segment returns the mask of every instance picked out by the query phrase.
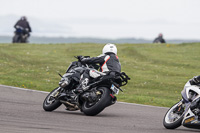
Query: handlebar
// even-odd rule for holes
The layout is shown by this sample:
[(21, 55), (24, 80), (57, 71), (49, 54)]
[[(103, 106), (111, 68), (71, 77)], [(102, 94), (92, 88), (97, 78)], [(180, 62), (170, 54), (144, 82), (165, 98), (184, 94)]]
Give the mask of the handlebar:
[(95, 67), (97, 67), (92, 65), (94, 65), (95, 64), (85, 64), (87, 63), (80, 61), (84, 58), (90, 58), (90, 56), (84, 56), (80, 55), (78, 56), (73, 56), (77, 59), (78, 59), (79, 62), (83, 65), (87, 67), (90, 67), (93, 66), (93, 67), (93, 68), (97, 69)]
[(90, 56), (84, 56), (81, 55), (77, 56), (73, 56), (77, 59), (79, 59), (77, 60), (81, 62), (81, 59), (84, 58), (90, 58)]

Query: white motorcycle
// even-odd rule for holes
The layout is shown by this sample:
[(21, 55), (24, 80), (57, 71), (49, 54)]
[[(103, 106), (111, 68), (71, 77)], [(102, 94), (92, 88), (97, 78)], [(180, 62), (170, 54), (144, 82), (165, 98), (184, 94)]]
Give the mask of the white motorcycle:
[(182, 125), (185, 127), (191, 128), (200, 129), (200, 86), (195, 85), (191, 85), (191, 82), (189, 81), (185, 84), (184, 88), (181, 93), (182, 97), (182, 100), (181, 100), (170, 108), (165, 115), (163, 122), (164, 127), (168, 129), (173, 129), (177, 128)]

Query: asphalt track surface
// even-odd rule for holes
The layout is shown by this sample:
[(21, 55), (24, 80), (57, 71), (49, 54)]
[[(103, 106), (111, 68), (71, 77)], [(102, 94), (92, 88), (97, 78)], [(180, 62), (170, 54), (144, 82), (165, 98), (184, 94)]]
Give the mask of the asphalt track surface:
[(0, 133), (191, 133), (200, 132), (199, 130), (190, 129), (182, 127), (178, 128), (174, 130), (168, 130), (163, 127), (162, 123), (163, 117), (168, 109), (168, 108), (157, 107), (151, 106), (147, 106), (135, 104), (121, 103), (119, 102), (114, 105), (107, 108), (97, 116), (86, 116), (79, 111), (69, 112), (71, 111), (66, 111), (63, 105), (56, 110), (52, 112), (45, 112), (42, 107), (43, 100), (47, 96), (47, 92), (43, 92), (28, 90), (24, 90), (19, 88), (0, 85)]

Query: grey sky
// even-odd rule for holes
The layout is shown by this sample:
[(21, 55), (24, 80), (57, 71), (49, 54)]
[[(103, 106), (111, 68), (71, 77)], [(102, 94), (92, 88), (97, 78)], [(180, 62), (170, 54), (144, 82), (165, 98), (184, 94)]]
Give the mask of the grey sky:
[[(200, 19), (199, 15), (200, 11), (200, 0), (0, 0), (0, 35), (6, 34), (7, 35), (12, 35), (14, 29), (13, 28), (14, 23), (23, 15), (27, 16), (32, 27), (33, 31), (32, 35), (43, 36), (89, 37), (114, 38), (134, 37), (151, 39), (155, 37), (161, 32), (163, 33), (165, 38), (172, 39), (178, 38), (183, 39), (200, 39)], [(12, 18), (12, 22), (4, 19)]]

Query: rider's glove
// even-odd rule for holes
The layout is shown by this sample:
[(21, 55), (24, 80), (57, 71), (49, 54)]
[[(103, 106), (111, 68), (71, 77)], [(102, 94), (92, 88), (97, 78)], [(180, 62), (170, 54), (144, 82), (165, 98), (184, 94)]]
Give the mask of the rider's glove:
[(193, 77), (192, 81), (196, 84), (200, 84), (200, 76), (197, 76)]
[(82, 55), (78, 56), (77, 57), (80, 62), (84, 57), (85, 56), (80, 56)]
[(83, 55), (81, 59), (80, 57), (80, 61), (83, 62), (87, 61), (89, 58), (90, 57), (85, 57)]
[(84, 58), (82, 55), (80, 58), (81, 62)]
[(84, 57), (80, 59), (82, 61), (80, 62), (84, 62), (87, 58), (84, 58)]

